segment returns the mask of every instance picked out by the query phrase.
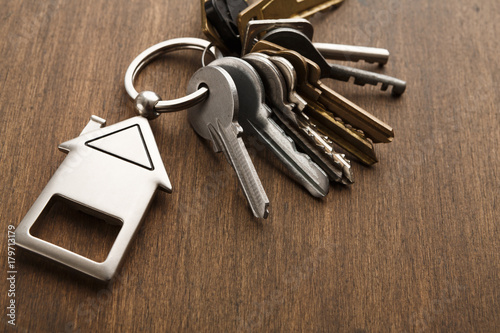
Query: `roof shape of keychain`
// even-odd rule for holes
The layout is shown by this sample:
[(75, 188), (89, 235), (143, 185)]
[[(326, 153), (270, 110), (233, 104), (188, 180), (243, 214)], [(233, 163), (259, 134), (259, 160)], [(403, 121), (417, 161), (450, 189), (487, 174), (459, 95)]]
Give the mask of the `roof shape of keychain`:
[[(218, 50), (209, 46), (209, 42), (195, 38), (179, 38), (160, 43), (151, 47), (142, 53), (130, 64), (125, 77), (125, 87), (127, 92), (135, 102), (136, 109), (140, 115), (104, 128), (105, 120), (94, 115), (78, 137), (59, 145), (59, 149), (68, 154), (22, 221), (16, 230), (16, 241), (17, 245), (49, 258), (101, 280), (110, 280), (116, 272), (133, 237), (136, 232), (157, 189), (168, 192), (172, 191), (170, 180), (165, 169), (148, 120), (156, 118), (160, 113), (181, 111), (202, 101), (208, 96), (207, 88), (202, 88), (188, 96), (174, 100), (164, 101), (155, 93), (149, 91), (138, 93), (132, 85), (136, 76), (150, 61), (165, 53), (180, 49), (194, 49), (203, 51), (210, 47), (211, 54), (217, 58), (222, 56)], [(104, 220), (121, 221), (122, 227), (104, 262), (98, 262), (31, 235), (30, 230), (47, 206), (51, 205), (56, 198), (61, 198), (88, 214)]]

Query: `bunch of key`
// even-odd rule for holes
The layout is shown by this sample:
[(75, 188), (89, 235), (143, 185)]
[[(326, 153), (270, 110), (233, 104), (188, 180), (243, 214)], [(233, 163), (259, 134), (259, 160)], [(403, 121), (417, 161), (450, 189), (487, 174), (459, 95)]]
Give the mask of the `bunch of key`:
[(243, 0), (201, 0), (203, 32), (226, 56), (198, 70), (191, 79), (188, 88), (190, 94), (202, 86), (209, 88), (209, 97), (202, 103), (188, 110), (188, 120), (199, 135), (212, 142), (215, 152), (223, 152), (234, 169), (254, 215), (259, 218), (267, 218), (269, 201), (242, 139), (242, 133), (253, 135), (276, 155), (297, 181), (315, 197), (326, 197), (331, 181), (347, 185), (354, 183), (351, 163), (346, 157), (346, 153), (368, 167), (378, 161), (374, 149), (374, 143), (390, 143), (394, 136), (392, 128), (321, 82), (325, 78), (348, 82), (352, 77), (357, 85), (379, 85), (384, 91), (392, 87), (392, 95), (400, 95), (405, 91), (406, 83), (390, 76), (330, 63), (326, 59), (353, 61), (363, 60), (370, 63), (387, 64), (389, 52), (383, 49), (332, 44), (312, 43), (314, 28), (305, 18), (330, 7), (340, 4), (343, 0), (262, 0), (250, 6)]

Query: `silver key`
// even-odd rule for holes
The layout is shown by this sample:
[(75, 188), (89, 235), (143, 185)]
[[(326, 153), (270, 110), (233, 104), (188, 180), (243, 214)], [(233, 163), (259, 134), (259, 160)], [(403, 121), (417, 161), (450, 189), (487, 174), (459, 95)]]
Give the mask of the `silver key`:
[(298, 182), (308, 190), (314, 197), (322, 197), (326, 196), (329, 190), (329, 179), (322, 169), (310, 159), (308, 155), (298, 152), (292, 139), (288, 137), (285, 133), (270, 117), (272, 112), (265, 103), (264, 87), (259, 76), (252, 66), (240, 59), (232, 57), (227, 57), (211, 62), (210, 66), (214, 66), (221, 67), (229, 73), (235, 82), (240, 103), (238, 119), (245, 133), (252, 133), (276, 155), (287, 168)]
[[(369, 63), (377, 63), (382, 66), (388, 63), (390, 54), (388, 50), (379, 48), (354, 46), (348, 45), (325, 43), (314, 43), (314, 45), (322, 54), (325, 58), (334, 60), (347, 61), (351, 61), (355, 62), (363, 60)], [(243, 39), (242, 55), (248, 54), (260, 34), (264, 34), (276, 28), (290, 28), (295, 29), (303, 33), (311, 40), (313, 40), (314, 28), (308, 20), (300, 18), (292, 19), (279, 19), (257, 20), (250, 21), (247, 26)]]
[(332, 143), (329, 139), (317, 133), (313, 126), (309, 122), (307, 116), (299, 112), (294, 112), (294, 105), (287, 100), (287, 87), (283, 76), (280, 71), (267, 56), (257, 53), (251, 53), (242, 58), (251, 63), (256, 69), (263, 81), (269, 101), (275, 108), (275, 114), (285, 127), (287, 132), (306, 153), (318, 164), (323, 168), (332, 181), (348, 184), (353, 182), (350, 165), (343, 155), (336, 153), (333, 148)]
[(299, 53), (303, 56), (318, 64), (321, 69), (321, 78), (329, 78), (341, 81), (348, 82), (351, 77), (354, 77), (354, 84), (364, 86), (365, 84), (376, 85), (381, 84), (381, 90), (385, 91), (392, 85), (392, 95), (402, 95), (406, 89), (406, 82), (389, 76), (377, 73), (335, 64), (329, 64), (323, 56), (315, 47), (309, 38), (301, 32), (294, 29), (284, 28), (279, 28), (271, 31), (264, 36), (263, 39)]
[(316, 49), (327, 59), (355, 62), (362, 60), (368, 63), (377, 63), (381, 66), (387, 64), (391, 53), (386, 49), (380, 48), (356, 46), (338, 44), (324, 43), (313, 43)]
[(257, 218), (267, 218), (269, 201), (241, 137), (243, 131), (237, 121), (239, 104), (237, 89), (233, 80), (227, 72), (217, 67), (203, 67), (195, 73), (188, 84), (188, 93), (194, 92), (201, 86), (206, 86), (209, 90), (209, 96), (204, 102), (188, 109), (188, 119), (194, 130), (202, 137), (211, 141), (216, 152), (224, 152), (228, 161), (234, 169), (252, 211)]

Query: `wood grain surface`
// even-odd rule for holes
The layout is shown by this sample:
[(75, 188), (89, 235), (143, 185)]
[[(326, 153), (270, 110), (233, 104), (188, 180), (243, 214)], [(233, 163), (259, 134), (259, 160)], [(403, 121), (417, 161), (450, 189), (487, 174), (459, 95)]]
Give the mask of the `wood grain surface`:
[[(175, 192), (157, 194), (115, 280), (105, 285), (21, 249), (16, 251), (16, 327), (7, 324), (8, 282), (3, 280), (0, 300), (2, 327), (5, 331), (34, 332), (395, 332), (499, 332), (500, 322), (499, 142), (500, 66), (500, 2), (493, 0), (474, 1), (458, 0), (443, 1), (347, 0), (339, 9), (314, 16), (315, 41), (382, 47), (391, 50), (391, 61), (383, 68), (361, 62), (353, 66), (381, 72), (407, 80), (409, 90), (399, 99), (374, 88), (324, 80), (327, 84), (395, 128), (395, 142), (376, 147), (380, 163), (370, 169), (354, 162), (356, 183), (350, 188), (333, 185), (329, 195), (321, 201), (313, 198), (292, 179), (269, 151), (252, 141), (248, 142), (250, 154), (271, 202), (269, 219), (259, 222), (253, 218), (230, 165), (190, 128), (185, 111), (162, 116), (150, 123)], [(77, 136), (94, 113), (112, 124), (135, 115), (122, 83), (129, 62), (149, 46), (174, 37), (202, 37), (198, 1), (36, 0), (0, 0), (0, 73), (1, 253), (0, 268), (7, 277), (7, 225), (17, 226), (65, 157), (56, 145)], [(96, 259), (104, 258), (117, 231), (78, 213), (56, 208), (37, 224), (36, 235)], [(183, 96), (190, 77), (200, 66), (200, 53), (183, 51), (165, 57), (148, 67), (138, 79), (139, 90), (151, 89), (166, 99)]]

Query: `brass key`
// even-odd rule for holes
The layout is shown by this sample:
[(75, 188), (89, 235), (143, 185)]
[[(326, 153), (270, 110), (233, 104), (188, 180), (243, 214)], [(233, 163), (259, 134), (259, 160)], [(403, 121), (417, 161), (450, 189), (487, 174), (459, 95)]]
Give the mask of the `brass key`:
[(316, 86), (322, 93), (318, 101), (322, 103), (332, 112), (349, 124), (363, 131), (365, 135), (371, 139), (375, 143), (388, 143), (393, 141), (394, 135), (393, 129), (389, 126), (351, 101), (336, 92), (332, 89), (325, 85), (319, 80), (316, 79), (321, 76), (321, 71), (318, 65), (304, 57), (307, 63), (309, 71), (309, 76), (315, 84)]
[(238, 28), (241, 36), (244, 36), (247, 25), (249, 21), (253, 20), (289, 18), (307, 18), (316, 13), (340, 4), (345, 0), (262, 0), (250, 6), (239, 14), (238, 23)]

